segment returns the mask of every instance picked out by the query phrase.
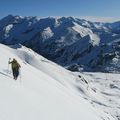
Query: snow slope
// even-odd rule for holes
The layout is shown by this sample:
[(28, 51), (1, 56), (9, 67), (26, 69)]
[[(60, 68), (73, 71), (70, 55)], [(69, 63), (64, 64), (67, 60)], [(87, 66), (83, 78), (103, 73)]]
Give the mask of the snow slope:
[[(51, 62), (41, 56), (40, 56), (31, 50), (24, 47), (20, 45), (15, 46), (11, 46), (14, 48), (10, 48), (1, 44), (0, 45), (0, 50), (2, 54), (0, 54), (0, 63), (1, 61), (0, 70), (0, 120), (35, 120), (70, 120), (100, 120), (104, 118), (104, 119), (109, 120), (107, 119), (113, 120), (112, 116), (107, 115), (100, 110), (96, 111), (89, 102), (81, 97), (80, 94), (76, 88), (76, 78), (73, 73), (68, 71), (54, 63)], [(21, 65), (21, 72), (19, 77), (17, 81), (13, 80), (11, 71), (10, 67), (7, 62), (10, 57), (12, 58), (16, 58), (18, 60)], [(83, 85), (86, 86), (85, 82)]]
[(89, 100), (94, 107), (98, 109), (102, 109), (105, 113), (110, 114), (112, 115), (115, 120), (120, 120), (120, 99), (119, 101), (120, 96), (119, 91), (120, 93), (120, 74), (103, 73), (98, 72), (94, 73), (90, 72), (85, 72), (84, 75), (84, 79), (87, 79), (90, 87), (95, 91), (95, 94), (90, 94), (90, 93), (86, 95)]

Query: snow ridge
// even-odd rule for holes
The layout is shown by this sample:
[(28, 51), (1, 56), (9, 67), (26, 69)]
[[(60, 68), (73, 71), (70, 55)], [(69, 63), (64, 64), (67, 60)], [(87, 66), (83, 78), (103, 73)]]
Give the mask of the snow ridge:
[[(67, 120), (72, 120), (76, 119), (77, 120), (82, 119), (86, 120), (90, 119), (95, 120), (99, 120), (103, 119), (108, 120), (114, 120), (112, 116), (111, 115), (104, 112), (100, 109), (96, 110), (98, 109), (93, 108), (89, 101), (91, 99), (85, 100), (84, 97), (85, 99), (88, 95), (87, 94), (91, 95), (96, 93), (88, 86), (88, 83), (83, 80), (73, 73), (50, 61), (39, 55), (30, 49), (27, 48), (20, 45), (11, 46), (11, 48), (8, 47), (4, 45), (0, 44), (0, 50), (3, 54), (0, 55), (1, 60), (0, 73), (0, 92), (1, 96), (0, 103), (0, 114), (1, 112), (0, 119), (3, 120), (16, 120), (27, 120), (25, 119), (34, 120), (32, 119), (40, 120), (38, 119), (47, 120), (56, 120), (56, 119), (60, 120), (64, 120), (69, 119)], [(21, 65), (21, 72), (19, 77), (17, 81), (13, 81), (11, 70), (9, 65), (8, 67), (7, 61), (9, 57), (17, 59)], [(80, 93), (80, 89), (82, 90)]]

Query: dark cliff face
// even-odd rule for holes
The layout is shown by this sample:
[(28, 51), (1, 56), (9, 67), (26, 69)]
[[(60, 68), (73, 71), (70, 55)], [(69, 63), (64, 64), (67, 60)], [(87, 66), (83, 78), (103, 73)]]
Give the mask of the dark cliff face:
[(119, 69), (119, 64), (118, 66), (119, 61), (120, 41), (120, 22), (110, 23), (97, 23), (84, 20), (76, 18), (70, 17), (53, 18), (51, 17), (46, 18), (30, 17), (26, 17), (14, 16), (10, 15), (0, 20), (0, 42), (9, 45), (16, 44), (20, 43), (30, 48), (31, 48), (38, 53), (51, 60), (61, 65), (66, 67), (71, 70), (75, 68), (75, 69), (79, 70), (81, 67), (85, 70), (94, 70), (98, 71), (110, 69), (112, 70)]

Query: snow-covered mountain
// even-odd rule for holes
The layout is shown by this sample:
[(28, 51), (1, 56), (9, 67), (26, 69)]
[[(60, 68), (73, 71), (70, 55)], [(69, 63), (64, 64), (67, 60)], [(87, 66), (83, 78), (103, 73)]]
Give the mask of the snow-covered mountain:
[(77, 18), (69, 17), (64, 17), (56, 18), (50, 17), (46, 18), (30, 17), (25, 17), (8, 15), (8, 16), (0, 20), (0, 42), (7, 45), (20, 43), (32, 49), (38, 53), (51, 60), (69, 69), (74, 71), (78, 70), (78, 72), (81, 68), (81, 66), (84, 70), (107, 71), (119, 71), (120, 69), (119, 63), (120, 49), (120, 22), (108, 23), (92, 22), (85, 20)]
[[(41, 120), (57, 120), (55, 119), (62, 120), (81, 120), (79, 119), (86, 120), (120, 120), (120, 114), (119, 107), (120, 109), (119, 95), (117, 94), (120, 90), (119, 85), (119, 79), (120, 75), (114, 74), (109, 74), (107, 75), (103, 73), (73, 73), (50, 61), (39, 55), (30, 49), (23, 46), (19, 45), (8, 47), (4, 45), (0, 44), (0, 50), (2, 54), (0, 54), (0, 59), (1, 63), (0, 68), (0, 96), (1, 94), (0, 101), (0, 120), (34, 120), (32, 119)], [(9, 57), (17, 59), (21, 66), (20, 75), (17, 81), (13, 79), (10, 67), (8, 64)]]

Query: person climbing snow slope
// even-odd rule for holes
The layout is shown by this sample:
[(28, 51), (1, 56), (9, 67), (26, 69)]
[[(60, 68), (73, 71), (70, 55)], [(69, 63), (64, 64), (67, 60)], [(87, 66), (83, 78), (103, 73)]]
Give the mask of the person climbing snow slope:
[(21, 66), (20, 65), (15, 58), (13, 60), (8, 62), (10, 64), (11, 64), (12, 71), (14, 79), (17, 80), (17, 79), (19, 75), (19, 70)]

